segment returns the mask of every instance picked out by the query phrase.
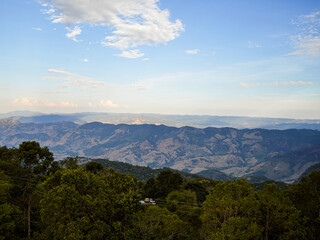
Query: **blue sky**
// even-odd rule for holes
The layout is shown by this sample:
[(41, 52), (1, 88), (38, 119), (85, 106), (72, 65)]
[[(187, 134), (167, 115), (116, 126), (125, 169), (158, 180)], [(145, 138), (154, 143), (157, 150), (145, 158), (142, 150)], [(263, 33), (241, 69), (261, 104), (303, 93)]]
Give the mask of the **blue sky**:
[(2, 0), (0, 4), (0, 26), (2, 34), (0, 40), (0, 82), (0, 112), (23, 110), (39, 111), (44, 113), (107, 112), (182, 114), (258, 116), (265, 117), (320, 118), (320, 2), (316, 0), (198, 0), (41, 0)]

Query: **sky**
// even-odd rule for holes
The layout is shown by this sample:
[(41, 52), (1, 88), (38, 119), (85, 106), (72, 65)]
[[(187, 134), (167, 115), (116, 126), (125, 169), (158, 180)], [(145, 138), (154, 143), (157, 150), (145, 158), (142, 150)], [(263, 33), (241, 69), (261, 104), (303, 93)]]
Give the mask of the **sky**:
[(0, 113), (21, 110), (37, 111), (45, 113), (107, 112), (237, 116), (268, 117), (279, 117), (305, 119), (320, 119), (320, 0), (124, 0), (1, 0), (0, 5)]

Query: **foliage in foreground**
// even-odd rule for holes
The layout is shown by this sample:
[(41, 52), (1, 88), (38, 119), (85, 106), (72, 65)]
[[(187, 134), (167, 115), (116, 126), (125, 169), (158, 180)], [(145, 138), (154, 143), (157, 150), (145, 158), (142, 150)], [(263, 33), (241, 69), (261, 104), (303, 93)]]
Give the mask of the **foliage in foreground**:
[[(274, 184), (265, 184), (261, 190), (256, 190), (244, 179), (232, 181), (218, 181), (202, 179), (184, 179), (177, 173), (166, 170), (142, 184), (129, 175), (117, 172), (111, 169), (107, 170), (97, 163), (91, 163), (84, 167), (78, 167), (76, 158), (67, 158), (59, 165), (53, 159), (47, 148), (41, 148), (36, 142), (25, 142), (17, 149), (0, 148), (0, 239), (129, 239), (159, 240), (164, 239), (207, 239), (250, 240), (258, 239), (269, 240), (312, 239), (316, 240), (320, 238), (320, 172), (314, 172), (286, 190), (283, 190)], [(139, 204), (139, 200), (145, 197), (154, 197), (158, 205)]]

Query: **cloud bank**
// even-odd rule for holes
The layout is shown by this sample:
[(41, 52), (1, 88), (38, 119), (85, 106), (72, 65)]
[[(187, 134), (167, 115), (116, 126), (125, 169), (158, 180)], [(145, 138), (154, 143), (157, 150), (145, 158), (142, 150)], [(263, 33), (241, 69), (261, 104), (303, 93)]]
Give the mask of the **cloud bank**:
[(249, 83), (241, 82), (239, 85), (242, 87), (249, 87), (266, 86), (300, 86), (313, 85), (316, 83), (309, 81), (286, 81), (282, 82), (276, 81), (278, 82), (264, 83)]
[[(44, 0), (43, 2), (48, 9), (44, 12), (50, 15), (53, 23), (62, 23), (67, 26), (83, 24), (84, 23), (93, 26), (99, 25), (108, 27), (113, 30), (110, 35), (106, 36), (102, 43), (102, 45), (116, 48), (122, 50), (131, 48), (135, 48), (142, 45), (151, 45), (164, 44), (178, 37), (184, 29), (183, 25), (179, 19), (172, 21), (170, 19), (170, 12), (166, 9), (163, 10), (158, 7), (159, 0)], [(71, 32), (66, 36), (77, 42), (76, 36), (81, 33), (81, 28), (77, 26), (73, 29), (68, 28)]]
[(36, 100), (31, 100), (27, 98), (20, 98), (22, 99), (16, 98), (18, 99), (14, 99), (11, 103), (12, 106), (21, 107), (31, 107), (35, 106), (40, 107), (54, 107), (73, 108), (77, 108), (78, 106), (78, 104), (73, 103), (65, 101), (62, 101), (58, 103), (57, 102), (53, 102), (45, 101), (41, 102)]
[(63, 75), (61, 76), (45, 76), (44, 78), (45, 80), (54, 81), (60, 81), (64, 82), (59, 86), (64, 88), (73, 87), (79, 87), (84, 90), (86, 90), (90, 88), (97, 88), (105, 86), (105, 83), (101, 81), (95, 81), (88, 77), (83, 76), (73, 73), (68, 72), (63, 70), (55, 69), (48, 69), (48, 73)]

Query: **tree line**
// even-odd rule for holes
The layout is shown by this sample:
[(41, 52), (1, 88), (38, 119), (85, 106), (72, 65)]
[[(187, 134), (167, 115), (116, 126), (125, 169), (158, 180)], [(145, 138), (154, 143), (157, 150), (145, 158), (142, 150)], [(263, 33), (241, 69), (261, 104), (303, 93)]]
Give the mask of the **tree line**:
[[(202, 179), (185, 179), (178, 173), (166, 170), (146, 181), (140, 181), (127, 174), (119, 173), (112, 169), (106, 169), (99, 163), (91, 162), (83, 167), (78, 166), (77, 158), (69, 157), (60, 162), (54, 161), (53, 154), (45, 147), (41, 147), (39, 143), (33, 141), (20, 143), (19, 148), (0, 147), (0, 239), (68, 239), (72, 240), (83, 239), (131, 239), (157, 240), (168, 239), (192, 239), (261, 240), (320, 239), (320, 172), (313, 172), (308, 176), (302, 178), (299, 183), (291, 185), (286, 189), (282, 189), (273, 183), (266, 183), (258, 189), (244, 179), (221, 181)], [(138, 201), (145, 198), (154, 198), (157, 204), (142, 204)]]

